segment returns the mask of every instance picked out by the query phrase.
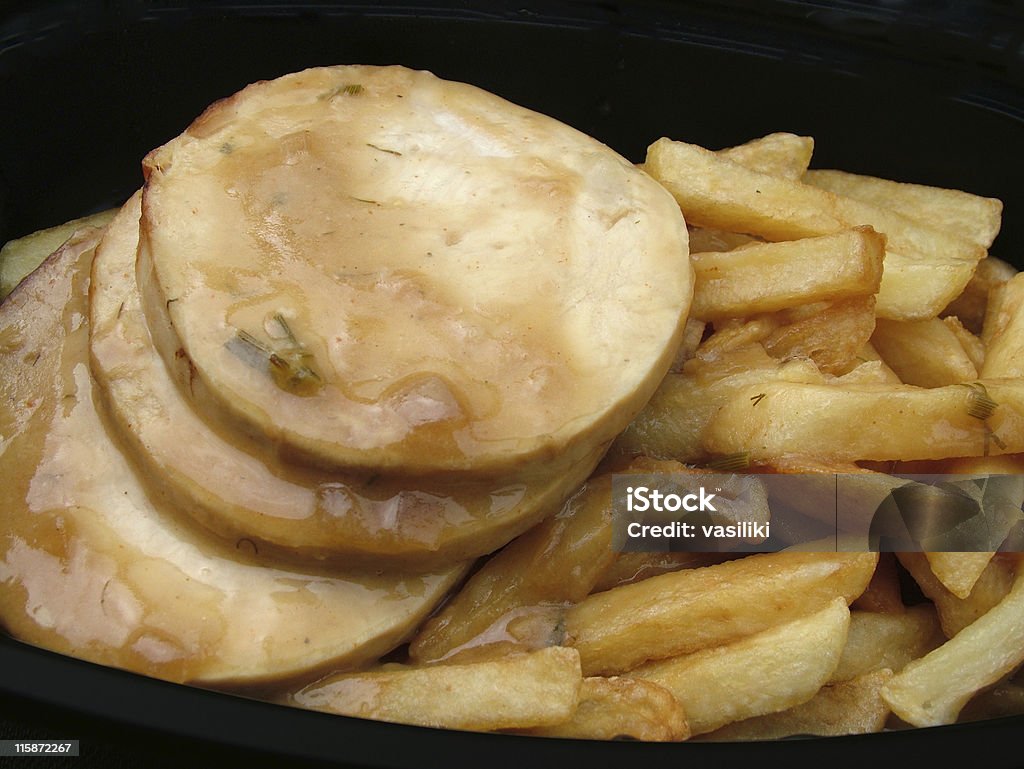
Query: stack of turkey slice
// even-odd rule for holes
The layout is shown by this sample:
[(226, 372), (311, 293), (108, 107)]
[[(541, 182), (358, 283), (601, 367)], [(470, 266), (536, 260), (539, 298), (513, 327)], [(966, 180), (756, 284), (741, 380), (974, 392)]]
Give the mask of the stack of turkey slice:
[(171, 679), (210, 683), (266, 680), (364, 663), (400, 644), (477, 557), (492, 551), (559, 509), (654, 390), (674, 355), (692, 291), (684, 222), (665, 190), (606, 147), (566, 126), (474, 88), (403, 68), (346, 66), (310, 70), (254, 85), (211, 107), (182, 134), (144, 161), (145, 185), (103, 230), (81, 231), (0, 305), (0, 356), (4, 401), (0, 408), (0, 494), (6, 531), (0, 546), (0, 616), (12, 634), (81, 657)]

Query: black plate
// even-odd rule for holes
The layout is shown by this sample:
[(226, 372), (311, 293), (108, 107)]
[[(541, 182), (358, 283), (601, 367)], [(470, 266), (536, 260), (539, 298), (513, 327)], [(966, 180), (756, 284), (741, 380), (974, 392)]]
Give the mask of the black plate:
[[(9, 4), (0, 18), (0, 242), (121, 202), (141, 183), (140, 162), (144, 153), (176, 135), (210, 102), (252, 82), (309, 66), (342, 63), (400, 63), (478, 85), (566, 121), (638, 161), (651, 141), (664, 135), (718, 148), (781, 129), (816, 137), (814, 164), (973, 191), (1005, 201), (1004, 226), (992, 252), (1019, 265), (1024, 249), (1024, 192), (1019, 167), (1024, 154), (1024, 25), (1020, 3), (825, 2), (522, 2), (286, 3), (111, 1)], [(374, 767), (735, 765), (759, 760), (782, 766), (856, 766), (907, 761), (945, 767), (983, 760), (987, 767), (1019, 766), (1017, 743), (1024, 721), (1015, 719), (859, 737), (728, 745), (571, 742), (437, 731), (325, 716), (144, 678), (41, 651), (0, 636), (0, 737), (79, 737), (84, 755), (67, 766), (201, 765), (292, 766), (319, 760)]]

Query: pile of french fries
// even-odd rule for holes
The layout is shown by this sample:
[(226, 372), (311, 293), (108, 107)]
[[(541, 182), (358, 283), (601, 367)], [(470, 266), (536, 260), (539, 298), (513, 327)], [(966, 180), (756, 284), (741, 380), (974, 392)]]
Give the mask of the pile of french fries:
[[(616, 553), (612, 546), (611, 478), (614, 474), (689, 471), (697, 466), (729, 471), (864, 474), (865, 479), (896, 472), (1020, 475), (1024, 464), (1024, 276), (987, 252), (1000, 227), (1001, 202), (973, 194), (809, 168), (814, 142), (791, 134), (774, 134), (719, 152), (664, 138), (651, 145), (643, 168), (675, 196), (690, 227), (696, 297), (676, 363), (652, 401), (614, 445), (601, 468), (561, 512), (490, 557), (413, 637), (403, 662), (329, 676), (288, 697), (293, 704), (357, 716), (440, 727), (591, 739), (686, 740), (762, 740), (798, 735), (855, 734), (1024, 713), (1024, 680), (1013, 677), (1024, 659), (1024, 570), (1016, 553), (783, 552), (758, 554)], [(1024, 501), (1024, 482), (1012, 487), (1017, 507)]]

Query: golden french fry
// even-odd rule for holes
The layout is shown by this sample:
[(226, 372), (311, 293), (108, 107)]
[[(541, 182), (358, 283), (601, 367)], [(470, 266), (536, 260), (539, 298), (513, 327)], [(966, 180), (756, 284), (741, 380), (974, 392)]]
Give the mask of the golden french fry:
[(799, 304), (876, 294), (881, 279), (885, 245), (884, 238), (868, 226), (827, 235), (793, 241), (759, 244), (724, 252), (691, 252), (691, 262), (695, 271), (694, 298), (691, 313), (693, 317), (709, 320), (777, 311)]
[(966, 327), (975, 334), (981, 334), (992, 291), (1002, 285), (1019, 271), (1008, 263), (990, 255), (979, 262), (972, 277), (961, 293), (955, 297), (943, 312), (944, 316), (957, 316)]
[(745, 741), (781, 739), (794, 736), (832, 736), (875, 733), (883, 730), (891, 710), (881, 696), (882, 686), (892, 678), (893, 672), (887, 669), (880, 669), (849, 680), (825, 685), (808, 701), (785, 710), (729, 724), (701, 739), (709, 741)]
[(965, 353), (977, 372), (981, 370), (984, 361), (985, 353), (984, 345), (979, 337), (968, 329), (956, 315), (947, 315), (941, 319), (960, 343)]
[(78, 231), (89, 228), (106, 226), (118, 210), (115, 208), (80, 218), (9, 241), (0, 248), (0, 299), (6, 297), (16, 285), (38, 266), (49, 255), (55, 251)]
[(885, 268), (878, 297), (877, 315), (895, 319), (921, 319), (935, 316), (963, 291), (986, 248), (955, 234), (925, 225), (894, 212), (795, 181), (753, 171), (703, 148), (662, 138), (648, 148), (645, 169), (674, 195), (689, 223), (757, 235), (769, 240), (790, 240), (832, 233), (860, 225), (869, 225), (887, 237)]
[[(883, 361), (875, 348), (869, 341), (862, 347), (857, 356), (861, 364), (848, 373), (852, 374), (858, 369), (863, 369), (860, 382), (865, 384), (869, 383), (888, 384), (898, 384), (902, 382), (896, 373)], [(850, 382), (856, 381), (851, 377)]]
[(890, 209), (914, 220), (957, 233), (986, 248), (990, 246), (1000, 230), (1003, 205), (998, 199), (984, 197), (958, 190), (900, 182), (836, 170), (816, 169), (807, 171), (803, 176), (803, 181), (813, 186), (883, 208)]
[(824, 607), (732, 642), (680, 656), (649, 663), (630, 671), (627, 675), (652, 681), (667, 688), (682, 705), (694, 735), (710, 732), (732, 722), (783, 710), (807, 701), (827, 682), (839, 659), (847, 634), (850, 615), (845, 598), (834, 598)]
[(1006, 560), (996, 557), (991, 559), (974, 584), (970, 594), (965, 598), (959, 598), (947, 589), (933, 572), (925, 553), (898, 553), (899, 560), (920, 588), (922, 593), (934, 603), (944, 634), (950, 639), (984, 615), (1003, 600), (1013, 585), (1013, 571)]
[[(667, 375), (650, 401), (613, 444), (609, 454), (620, 456), (643, 455), (675, 459), (681, 462), (699, 461), (708, 455), (702, 443), (704, 431), (722, 406), (738, 393), (784, 376), (808, 375), (807, 366), (799, 363), (781, 367), (758, 346), (726, 354), (711, 360), (692, 359), (684, 368), (683, 373)], [(820, 377), (815, 370), (812, 375), (820, 382)]]
[(955, 722), (962, 708), (976, 692), (999, 681), (1024, 661), (1024, 575), (1018, 575), (1009, 593), (996, 605), (939, 647), (922, 658), (910, 663), (883, 687), (882, 695), (893, 711), (904, 721), (915, 726), (933, 726)]
[(683, 708), (668, 690), (650, 681), (623, 677), (588, 677), (583, 679), (577, 708), (572, 718), (565, 723), (525, 730), (521, 733), (537, 736), (607, 740), (624, 738), (645, 741), (682, 741), (691, 735)]
[(858, 596), (869, 582), (877, 560), (877, 553), (781, 553), (752, 555), (711, 566), (668, 573), (590, 596), (568, 610), (566, 617), (566, 644), (579, 649), (585, 675), (622, 673), (650, 660), (655, 660), (725, 644), (818, 609), (840, 596), (848, 603)]
[(926, 256), (896, 251), (891, 247), (887, 249), (882, 283), (876, 298), (876, 310), (878, 317), (896, 320), (921, 320), (937, 316), (962, 292), (974, 271), (974, 263), (942, 251)]
[(419, 663), (439, 660), (468, 646), (485, 645), (490, 642), (510, 642), (530, 648), (558, 643), (557, 632), (561, 617), (559, 605), (580, 600), (590, 592), (596, 580), (616, 556), (611, 546), (612, 526), (611, 475), (594, 477), (565, 506), (562, 511), (512, 542), (484, 564), (435, 616), (428, 620), (410, 645), (410, 657)]
[[(873, 295), (841, 299), (821, 306), (815, 305), (781, 312), (777, 314), (780, 325), (763, 340), (763, 346), (770, 355), (779, 359), (804, 358), (812, 360), (821, 372), (836, 375), (847, 373), (860, 363), (859, 354), (870, 338), (875, 327), (875, 301)], [(802, 317), (798, 310), (810, 311)]]
[(934, 607), (928, 603), (910, 607), (899, 613), (883, 613), (856, 610), (852, 612), (848, 637), (838, 664), (830, 679), (834, 682), (850, 680), (881, 669), (890, 669), (896, 673), (912, 660), (922, 657), (946, 640), (944, 636)]
[(498, 659), (471, 663), (417, 667), (389, 665), (377, 670), (334, 675), (306, 687), (291, 697), (292, 703), (305, 708), (363, 718), (454, 729), (485, 731), (555, 725), (570, 720), (576, 710), (582, 678), (577, 651), (561, 647), (550, 647), (538, 651), (509, 655)]
[(933, 573), (943, 586), (957, 597), (963, 599), (969, 597), (975, 584), (988, 565), (995, 553), (991, 552), (924, 552), (925, 556)]
[(990, 289), (980, 336), (987, 350), (994, 339), (1005, 331), (1024, 299), (1024, 282), (1017, 278), (1008, 279)]
[(972, 381), (978, 378), (978, 372), (955, 333), (948, 325), (938, 318), (916, 321), (895, 321), (878, 319), (870, 341), (885, 362), (899, 377), (904, 383), (929, 388)]
[(830, 194), (801, 183), (754, 171), (706, 149), (662, 137), (648, 148), (644, 169), (670, 191), (681, 206), (688, 223), (761, 236), (769, 240), (791, 240), (836, 232), (865, 222), (846, 222), (825, 204)]
[(982, 377), (1024, 377), (1024, 272), (1009, 280), (1000, 290), (1002, 304), (1001, 311), (993, 321), (993, 327), (989, 332), (986, 344), (985, 361), (980, 372)]
[(748, 452), (752, 461), (769, 461), (775, 457), (789, 455), (817, 456), (830, 461), (940, 459), (1024, 451), (1024, 379), (1002, 379), (928, 389), (905, 385), (881, 385), (837, 386), (768, 380), (732, 390), (704, 431), (703, 444), (708, 453), (724, 455)]
[(790, 179), (799, 180), (807, 170), (813, 154), (814, 144), (813, 138), (784, 132), (776, 132), (754, 139), (743, 144), (721, 150), (717, 154), (722, 157), (758, 172)]

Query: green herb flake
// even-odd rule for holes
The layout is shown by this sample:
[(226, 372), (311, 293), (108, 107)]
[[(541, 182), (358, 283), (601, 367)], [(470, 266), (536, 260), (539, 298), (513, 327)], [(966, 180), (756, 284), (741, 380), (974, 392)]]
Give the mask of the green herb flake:
[(227, 345), (238, 357), (252, 365), (265, 365), (274, 383), (281, 389), (296, 396), (307, 397), (317, 394), (322, 388), (324, 383), (316, 368), (316, 357), (298, 341), (284, 317), (279, 312), (274, 317), (286, 337), (286, 345), (279, 348), (263, 342), (245, 330), (239, 330), (233, 340)]
[(732, 472), (744, 469), (750, 466), (750, 451), (745, 451), (720, 456), (713, 459), (706, 463), (706, 467), (712, 470), (724, 472)]
[(343, 84), (323, 93), (318, 96), (318, 100), (323, 101), (328, 101), (342, 95), (356, 96), (364, 92), (364, 87), (360, 84)]
[(367, 143), (366, 146), (381, 152), (401, 157), (402, 153), (396, 150), (385, 148), (372, 143)]

